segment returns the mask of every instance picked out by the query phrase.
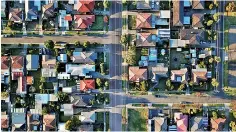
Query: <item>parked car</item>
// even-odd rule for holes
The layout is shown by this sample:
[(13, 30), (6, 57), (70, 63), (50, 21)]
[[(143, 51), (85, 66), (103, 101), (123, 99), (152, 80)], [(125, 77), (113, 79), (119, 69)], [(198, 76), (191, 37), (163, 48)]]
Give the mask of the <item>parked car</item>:
[(183, 101), (181, 101), (180, 104), (193, 104), (193, 102)]

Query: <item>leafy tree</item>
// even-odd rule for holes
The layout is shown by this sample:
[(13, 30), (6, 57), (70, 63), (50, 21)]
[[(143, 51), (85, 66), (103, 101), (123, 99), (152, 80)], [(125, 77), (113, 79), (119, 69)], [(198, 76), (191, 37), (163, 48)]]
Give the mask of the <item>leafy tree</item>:
[(129, 46), (127, 55), (126, 60), (129, 65), (135, 65), (136, 63), (136, 47), (134, 46)]
[(236, 111), (233, 111), (233, 116), (236, 120)]
[(69, 120), (65, 123), (65, 129), (68, 130), (72, 130), (72, 122), (73, 121)]
[(96, 79), (96, 84), (100, 87), (101, 87), (102, 83), (101, 79), (99, 78)]
[(54, 43), (52, 40), (48, 40), (44, 42), (45, 47), (49, 49), (54, 49), (55, 44)]
[(73, 116), (71, 119), (66, 122), (65, 127), (66, 130), (70, 130), (72, 131), (75, 130), (73, 131), (77, 130), (77, 127), (81, 125), (81, 121), (76, 117)]
[(217, 13), (216, 12), (213, 16), (214, 21), (217, 22), (219, 19), (219, 14)]
[(1, 97), (3, 98), (7, 98), (9, 95), (9, 93), (7, 92), (1, 92)]
[(221, 60), (221, 58), (217, 56), (215, 56), (214, 59), (218, 64)]
[(100, 70), (102, 75), (105, 75), (105, 72), (104, 63), (101, 63), (100, 66)]
[(212, 4), (210, 4), (209, 7), (210, 10), (213, 9), (214, 5)]
[(214, 0), (214, 4), (217, 8), (219, 4), (217, 0)]
[(59, 50), (57, 49), (53, 50), (55, 51), (55, 55), (58, 56), (59, 56)]
[(103, 3), (104, 8), (109, 8), (110, 4), (109, 0), (104, 0)]
[(145, 81), (141, 81), (140, 84), (141, 91), (147, 91), (147, 82)]
[(190, 81), (189, 84), (191, 87), (195, 84), (194, 83), (193, 81)]
[(46, 82), (46, 78), (44, 77), (40, 77), (40, 82), (43, 83), (41, 82)]
[(68, 94), (60, 91), (59, 92), (58, 91), (56, 95), (57, 97), (59, 102), (64, 102), (68, 101), (69, 97)]
[(212, 57), (210, 58), (209, 59), (209, 63), (213, 63), (214, 59)]
[(217, 112), (213, 111), (212, 113), (212, 117), (213, 119), (217, 119), (218, 117), (218, 116)]
[(126, 46), (128, 43), (128, 35), (127, 34), (123, 34), (121, 37), (120, 42), (123, 46)]
[(236, 122), (235, 121), (231, 121), (229, 125), (232, 129), (233, 132), (235, 132), (236, 130)]
[(179, 90), (183, 90), (185, 88), (185, 84), (181, 84), (178, 89)]
[(81, 46), (80, 41), (75, 41), (75, 46)]
[(109, 86), (109, 82), (107, 81), (105, 81), (105, 86), (108, 87)]
[(69, 57), (73, 55), (73, 50), (68, 49), (66, 52)]
[(207, 26), (211, 26), (214, 22), (213, 20), (209, 20), (208, 22), (207, 20)]
[(171, 80), (169, 78), (166, 82), (166, 86), (169, 87), (171, 87)]
[(89, 41), (85, 41), (83, 44), (83, 47), (86, 48), (89, 46), (90, 42)]
[(212, 78), (212, 82), (211, 83), (213, 87), (218, 87), (219, 83), (220, 82), (216, 82), (218, 81), (214, 78)]
[(228, 5), (226, 7), (226, 11), (229, 12), (233, 12), (235, 9), (235, 3), (233, 2), (232, 2), (228, 3)]
[(49, 109), (48, 111), (47, 107), (43, 107), (42, 112), (43, 115), (45, 115), (49, 113)]
[(95, 99), (91, 99), (90, 102), (91, 105), (94, 105), (95, 103)]
[(206, 68), (206, 64), (205, 66), (204, 61), (201, 61), (199, 65), (197, 65), (201, 68)]

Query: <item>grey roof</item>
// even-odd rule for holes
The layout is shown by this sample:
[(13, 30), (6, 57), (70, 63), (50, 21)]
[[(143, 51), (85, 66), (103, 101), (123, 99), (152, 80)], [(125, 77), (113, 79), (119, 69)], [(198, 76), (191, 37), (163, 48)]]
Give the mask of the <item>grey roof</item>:
[(54, 16), (54, 7), (53, 3), (49, 3), (49, 4), (43, 6), (43, 18), (46, 19), (47, 19)]
[(12, 125), (15, 125), (16, 128), (19, 128), (23, 126), (26, 122), (26, 114), (24, 113), (12, 113)]
[(26, 58), (26, 66), (27, 70), (32, 70), (33, 69), (37, 70), (39, 66), (39, 56), (37, 55), (27, 55)]
[(11, 8), (9, 11), (9, 20), (12, 21), (22, 22), (23, 18), (23, 11), (19, 8)]
[(72, 63), (94, 63), (97, 58), (97, 53), (93, 52), (89, 51), (91, 52), (74, 52), (72, 58), (71, 56), (71, 60), (74, 62)]
[(71, 98), (71, 103), (75, 105), (73, 106), (83, 107), (90, 106), (90, 100), (94, 99), (95, 96), (93, 95), (72, 95)]
[(156, 117), (154, 118), (155, 126), (155, 131), (167, 131), (167, 118), (165, 117)]
[(183, 26), (184, 20), (184, 1), (173, 1), (173, 26)]
[(190, 127), (191, 131), (198, 131), (202, 130), (203, 124), (203, 118), (201, 117), (192, 117), (190, 120)]
[(200, 44), (202, 40), (203, 42), (205, 39), (205, 31), (200, 29), (182, 29), (180, 32), (180, 39), (183, 40), (189, 40), (189, 44)]

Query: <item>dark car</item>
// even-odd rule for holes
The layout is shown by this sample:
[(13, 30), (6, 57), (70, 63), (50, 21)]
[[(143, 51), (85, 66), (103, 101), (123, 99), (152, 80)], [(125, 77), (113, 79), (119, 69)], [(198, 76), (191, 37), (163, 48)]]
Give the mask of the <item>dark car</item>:
[(183, 101), (181, 101), (180, 104), (193, 104), (193, 102)]
[(162, 97), (159, 95), (155, 95), (155, 97), (160, 98)]

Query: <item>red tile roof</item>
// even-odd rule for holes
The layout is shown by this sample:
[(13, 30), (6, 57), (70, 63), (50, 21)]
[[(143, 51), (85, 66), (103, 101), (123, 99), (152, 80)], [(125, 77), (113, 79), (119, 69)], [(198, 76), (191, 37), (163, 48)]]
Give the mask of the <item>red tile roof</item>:
[(19, 69), (23, 68), (23, 58), (24, 60), (23, 56), (11, 56), (11, 61), (13, 70), (14, 69)]
[(94, 8), (95, 2), (94, 0), (78, 0), (78, 11), (84, 13), (88, 12), (92, 12)]
[(8, 128), (8, 119), (3, 117), (2, 115), (1, 120), (1, 128)]
[(223, 127), (225, 123), (226, 119), (221, 118), (215, 119), (211, 118), (212, 131), (222, 131), (223, 129)]
[(129, 79), (130, 81), (139, 82), (143, 80), (147, 80), (147, 69), (146, 68), (142, 68), (135, 66), (131, 67), (129, 67)]
[(72, 16), (70, 15), (66, 15), (64, 19), (68, 21), (72, 21)]
[(88, 79), (86, 80), (80, 80), (80, 90), (83, 91), (87, 91), (93, 89), (95, 89), (95, 80), (93, 79)]
[(8, 69), (9, 68), (8, 57), (6, 56), (2, 56), (1, 59), (1, 69)]
[(52, 129), (54, 130), (56, 125), (55, 115), (51, 114), (46, 114), (48, 115), (44, 115), (43, 118), (43, 129), (44, 131), (48, 131)]
[(92, 26), (92, 24), (95, 20), (95, 15), (76, 15), (74, 16), (75, 24), (75, 29), (85, 29), (89, 27), (91, 24)]
[(34, 80), (33, 76), (27, 76), (26, 79), (27, 77), (26, 81), (27, 79), (27, 85), (32, 85), (34, 81)]
[(136, 22), (136, 27), (137, 29), (144, 28), (152, 28), (151, 22), (152, 18), (152, 14), (150, 13), (140, 13), (137, 15)]

